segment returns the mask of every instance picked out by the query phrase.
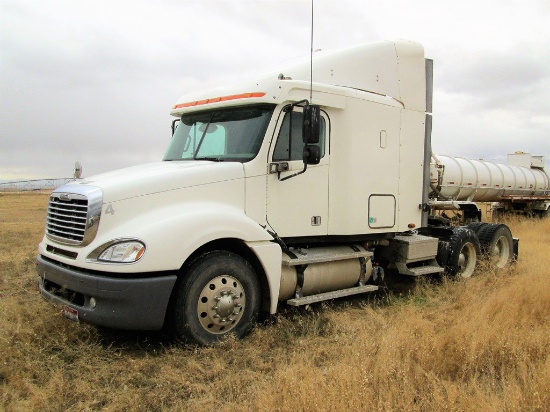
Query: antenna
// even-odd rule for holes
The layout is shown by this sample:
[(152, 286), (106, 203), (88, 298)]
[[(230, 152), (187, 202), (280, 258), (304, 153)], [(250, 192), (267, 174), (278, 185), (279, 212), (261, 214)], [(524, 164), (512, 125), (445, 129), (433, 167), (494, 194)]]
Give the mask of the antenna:
[(312, 93), (313, 73), (313, 39), (314, 13), (313, 15), (314, 9), (314, 0), (311, 0), (311, 29), (310, 60), (310, 104), (312, 101)]

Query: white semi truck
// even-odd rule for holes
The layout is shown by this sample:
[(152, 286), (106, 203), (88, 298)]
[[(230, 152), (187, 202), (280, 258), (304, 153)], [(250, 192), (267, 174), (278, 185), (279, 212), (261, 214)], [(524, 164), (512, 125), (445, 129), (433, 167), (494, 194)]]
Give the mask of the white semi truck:
[(432, 63), (418, 43), (388, 40), (330, 53), (315, 53), (311, 79), (309, 63), (293, 66), (244, 85), (183, 96), (171, 109), (178, 121), (163, 161), (119, 170), (79, 180), (56, 189), (50, 196), (45, 233), (37, 259), (40, 291), (45, 298), (62, 306), (68, 318), (113, 328), (151, 330), (171, 327), (179, 337), (203, 344), (214, 343), (231, 333), (241, 338), (250, 330), (260, 311), (275, 313), (279, 304), (302, 305), (376, 290), (386, 268), (411, 276), (446, 272), (455, 276), (471, 277), (481, 256), (487, 256), (498, 268), (507, 265), (517, 254), (517, 242), (506, 225), (475, 222), (467, 226), (453, 227), (443, 219), (430, 216), (435, 208), (469, 209), (471, 201), (452, 196), (451, 184), (440, 179), (445, 159), (430, 161)]

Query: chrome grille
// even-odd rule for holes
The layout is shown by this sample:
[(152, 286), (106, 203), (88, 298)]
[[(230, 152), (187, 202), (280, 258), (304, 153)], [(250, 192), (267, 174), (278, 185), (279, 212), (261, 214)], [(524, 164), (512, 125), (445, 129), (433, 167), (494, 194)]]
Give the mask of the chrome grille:
[(57, 242), (64, 244), (76, 246), (86, 246), (94, 239), (98, 228), (101, 213), (102, 203), (102, 193), (99, 188), (87, 186), (77, 186), (69, 184), (58, 189), (51, 194), (47, 212), (46, 225), (46, 234), (48, 238)]
[(61, 194), (51, 194), (47, 215), (46, 230), (48, 235), (67, 240), (70, 243), (75, 243), (79, 244), (83, 241), (86, 229), (88, 210), (88, 200), (82, 196), (71, 195), (67, 200), (63, 199)]

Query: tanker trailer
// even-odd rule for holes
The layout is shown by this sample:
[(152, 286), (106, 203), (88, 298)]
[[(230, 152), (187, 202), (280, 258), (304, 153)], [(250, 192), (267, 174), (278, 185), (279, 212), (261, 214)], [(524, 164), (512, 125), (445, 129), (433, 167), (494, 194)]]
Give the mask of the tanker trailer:
[(550, 179), (544, 168), (544, 158), (540, 156), (533, 156), (529, 153), (518, 152), (508, 155), (508, 165), (488, 161), (446, 156), (432, 156), (430, 179), (431, 192), (430, 194), (432, 210), (459, 210), (463, 212), (460, 216), (464, 223), (481, 220), (481, 212), (475, 202), (492, 202), (493, 213), (511, 212), (544, 217), (549, 215), (550, 201)]

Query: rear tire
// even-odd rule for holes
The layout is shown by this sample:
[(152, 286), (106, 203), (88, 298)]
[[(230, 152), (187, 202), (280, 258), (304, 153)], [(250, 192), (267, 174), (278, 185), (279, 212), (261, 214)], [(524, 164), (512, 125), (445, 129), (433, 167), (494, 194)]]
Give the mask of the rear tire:
[(214, 251), (204, 255), (192, 263), (177, 286), (176, 296), (173, 311), (174, 330), (178, 338), (185, 340), (190, 340), (202, 345), (210, 345), (218, 343), (231, 334), (239, 338), (244, 337), (255, 324), (259, 312), (261, 292), (259, 282), (251, 265), (243, 258), (233, 253), (222, 251)]
[(467, 225), (467, 228), (471, 230), (477, 235), (484, 227), (488, 225), (488, 223), (480, 222), (474, 222)]
[(465, 227), (461, 227), (453, 229), (453, 235), (449, 238), (448, 255), (446, 266), (446, 270), (450, 275), (457, 276), (464, 278), (470, 278), (473, 274), (477, 265), (478, 257), (480, 254), (480, 242), (476, 235), (472, 230)]
[(438, 251), (436, 256), (436, 260), (437, 262), (440, 266), (445, 268), (447, 264), (449, 253), (449, 243), (446, 241), (440, 239), (438, 242)]
[(498, 268), (503, 268), (511, 262), (514, 256), (512, 235), (510, 230), (505, 224), (491, 224), (482, 229), (478, 234), (481, 245), (482, 253), (488, 258), (492, 265)]

